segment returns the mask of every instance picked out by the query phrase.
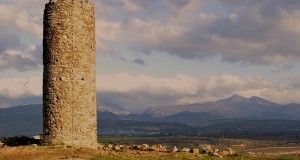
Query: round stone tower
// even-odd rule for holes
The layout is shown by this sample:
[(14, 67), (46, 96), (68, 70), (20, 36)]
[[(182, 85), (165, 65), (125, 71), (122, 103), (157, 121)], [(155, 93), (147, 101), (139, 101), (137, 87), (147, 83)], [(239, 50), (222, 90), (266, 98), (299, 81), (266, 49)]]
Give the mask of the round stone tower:
[(96, 82), (95, 77), (96, 73), (95, 58), (95, 28), (94, 5), (90, 1), (72, 0), (51, 0), (46, 4), (44, 12), (43, 53), (43, 62), (44, 66), (43, 81), (43, 130), (45, 143), (50, 144), (62, 144), (80, 147), (85, 147), (92, 148), (96, 147), (97, 141), (96, 100)]

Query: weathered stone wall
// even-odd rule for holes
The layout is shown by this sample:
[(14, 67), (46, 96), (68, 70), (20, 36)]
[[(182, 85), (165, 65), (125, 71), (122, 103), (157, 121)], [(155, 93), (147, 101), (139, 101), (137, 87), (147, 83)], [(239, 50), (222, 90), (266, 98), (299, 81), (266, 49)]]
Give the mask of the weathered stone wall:
[(45, 6), (44, 15), (44, 34), (43, 45), (44, 53), (43, 62), (44, 66), (43, 83), (43, 94), (44, 138), (46, 143), (51, 144), (63, 144), (82, 147), (96, 147), (97, 141), (96, 108), (96, 90), (95, 77), (96, 73), (95, 58), (95, 27), (94, 6), (91, 2), (78, 0), (52, 0)]

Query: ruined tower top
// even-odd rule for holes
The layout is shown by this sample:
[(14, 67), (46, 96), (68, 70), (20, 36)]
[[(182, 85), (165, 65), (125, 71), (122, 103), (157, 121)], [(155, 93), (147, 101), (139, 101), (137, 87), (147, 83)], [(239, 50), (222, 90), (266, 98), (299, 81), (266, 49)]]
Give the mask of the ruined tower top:
[(69, 3), (70, 2), (79, 2), (83, 3), (83, 2), (92, 4), (92, 3), (88, 1), (90, 0), (50, 0), (49, 3), (63, 2)]
[(43, 79), (43, 114), (44, 118), (43, 122), (44, 138), (45, 142), (49, 144), (64, 144), (73, 146), (94, 148), (97, 144), (96, 102), (96, 84), (95, 31), (95, 25), (94, 4), (88, 1), (74, 0), (50, 0), (44, 11), (43, 49), (43, 62), (44, 66)]

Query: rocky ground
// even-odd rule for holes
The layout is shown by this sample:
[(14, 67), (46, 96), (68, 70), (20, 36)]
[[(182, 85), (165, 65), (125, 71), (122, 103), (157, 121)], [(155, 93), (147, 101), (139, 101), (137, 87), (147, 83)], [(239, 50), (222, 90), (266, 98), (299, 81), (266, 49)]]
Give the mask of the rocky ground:
[[(109, 144), (105, 145), (99, 144), (97, 149), (91, 149), (73, 148), (64, 145), (54, 146), (42, 146), (39, 144), (30, 144), (30, 143), (39, 141), (32, 141), (32, 139), (28, 139), (23, 137), (19, 138), (7, 139), (4, 142), (0, 142), (0, 160), (43, 160), (72, 159), (77, 160), (81, 159), (104, 160), (136, 160), (144, 159), (142, 160), (165, 159), (163, 160), (173, 159), (187, 159), (191, 160), (198, 159), (223, 159), (227, 160), (250, 159), (264, 159), (269, 160), (273, 159), (278, 160), (285, 159), (294, 160), (300, 159), (300, 147), (265, 148), (248, 150), (242, 153), (237, 153), (231, 148), (219, 149), (215, 146), (209, 145), (201, 145), (197, 147), (189, 148), (190, 147), (177, 148), (176, 146), (168, 147), (160, 144), (152, 145), (145, 144), (141, 145), (117, 145)], [(285, 154), (289, 154), (293, 156), (287, 156), (282, 157), (280, 156)], [(18, 146), (20, 145), (28, 145), (26, 146)]]
[(230, 148), (221, 151), (216, 148), (214, 148), (210, 145), (205, 145), (197, 147), (189, 148), (186, 147), (182, 148), (177, 148), (176, 146), (168, 147), (160, 144), (152, 145), (145, 144), (141, 145), (115, 145), (111, 144), (105, 145), (99, 144), (97, 149), (90, 149), (72, 148), (64, 145), (54, 146), (41, 146), (40, 142), (33, 138), (23, 137), (15, 137), (13, 138), (7, 138), (2, 142), (0, 142), (0, 160), (4, 159), (13, 160), (23, 160), (34, 159), (38, 160), (47, 159), (90, 159), (94, 158), (108, 155), (112, 156), (135, 157), (143, 156), (148, 155), (159, 155), (173, 153), (178, 153), (189, 154), (194, 157), (210, 156), (223, 158), (222, 157), (230, 156), (235, 154), (234, 150)]

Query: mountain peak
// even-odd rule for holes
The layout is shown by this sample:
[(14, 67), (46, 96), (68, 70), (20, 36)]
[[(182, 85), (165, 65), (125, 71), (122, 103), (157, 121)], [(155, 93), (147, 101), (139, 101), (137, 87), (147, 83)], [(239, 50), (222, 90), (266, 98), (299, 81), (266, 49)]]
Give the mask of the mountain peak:
[(232, 95), (231, 97), (217, 101), (219, 102), (234, 103), (240, 102), (246, 100), (246, 98), (241, 96), (237, 94)]
[(237, 94), (235, 94), (230, 97), (228, 98), (231, 99), (246, 99), (246, 98)]
[(130, 114), (129, 112), (125, 110), (121, 107), (118, 105), (112, 105), (104, 103), (100, 101), (97, 101), (97, 110), (101, 112), (110, 112), (116, 115), (126, 115)]
[(260, 97), (256, 96), (253, 96), (249, 98), (249, 100), (260, 104), (267, 105), (276, 104)]
[(263, 98), (256, 96), (252, 96), (248, 99), (253, 100), (265, 100)]

